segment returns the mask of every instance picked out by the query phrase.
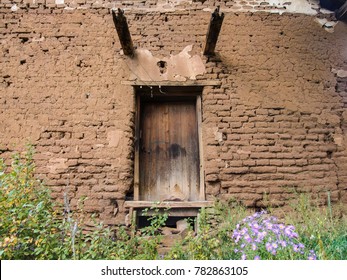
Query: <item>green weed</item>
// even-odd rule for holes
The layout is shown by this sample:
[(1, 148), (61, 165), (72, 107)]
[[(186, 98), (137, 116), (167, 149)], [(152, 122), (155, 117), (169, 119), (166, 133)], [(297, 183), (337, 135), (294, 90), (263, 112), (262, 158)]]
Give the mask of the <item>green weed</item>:
[(10, 168), (6, 167), (2, 159), (0, 162), (0, 259), (119, 259), (123, 260), (136, 259), (192, 259), (197, 260), (220, 259), (302, 259), (347, 259), (347, 218), (336, 204), (332, 205), (330, 201), (330, 194), (327, 192), (327, 207), (321, 207), (321, 203), (299, 193), (291, 211), (280, 213), (283, 219), (272, 217), (276, 214), (273, 208), (268, 214), (244, 208), (238, 201), (216, 202), (213, 208), (202, 209), (196, 221), (189, 221), (198, 225), (194, 231), (191, 225), (186, 231), (181, 242), (176, 243), (167, 254), (161, 256), (157, 253), (161, 245), (161, 228), (165, 225), (168, 218), (168, 211), (160, 211), (155, 206), (150, 209), (146, 209), (144, 214), (149, 216), (149, 226), (137, 231), (135, 224), (130, 227), (121, 226), (116, 228), (110, 228), (95, 220), (94, 231), (85, 231), (82, 210), (70, 211), (67, 195), (63, 206), (51, 199), (49, 189), (34, 177), (33, 151), (30, 147), (24, 155), (15, 154)]

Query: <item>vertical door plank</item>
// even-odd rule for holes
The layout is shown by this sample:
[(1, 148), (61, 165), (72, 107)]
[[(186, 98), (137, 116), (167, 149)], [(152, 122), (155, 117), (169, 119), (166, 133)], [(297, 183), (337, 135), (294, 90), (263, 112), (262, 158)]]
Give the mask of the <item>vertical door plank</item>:
[(140, 153), (141, 132), (140, 119), (141, 112), (140, 109), (141, 109), (140, 104), (140, 96), (136, 96), (136, 102), (135, 123), (135, 139), (136, 137), (135, 144), (135, 152), (134, 173), (134, 200), (139, 200), (140, 196), (139, 195), (140, 175), (139, 167)]
[(196, 110), (197, 126), (198, 132), (197, 130), (198, 135), (199, 155), (199, 185), (200, 183), (199, 190), (199, 200), (204, 201), (206, 197), (205, 196), (204, 172), (204, 170), (203, 151), (202, 138), (202, 110), (201, 106), (202, 106), (201, 96), (199, 95), (198, 94), (196, 101)]

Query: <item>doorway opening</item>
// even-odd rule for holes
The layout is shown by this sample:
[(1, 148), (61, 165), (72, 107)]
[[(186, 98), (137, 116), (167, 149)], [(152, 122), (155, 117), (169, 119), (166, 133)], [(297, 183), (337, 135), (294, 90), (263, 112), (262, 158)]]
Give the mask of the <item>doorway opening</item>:
[(126, 207), (130, 208), (130, 213), (135, 215), (137, 226), (143, 226), (147, 219), (141, 214), (144, 209), (155, 207), (169, 212), (168, 224), (174, 225), (174, 221), (197, 216), (200, 208), (210, 206), (211, 202), (205, 201), (205, 192), (202, 153), (201, 118), (201, 99), (202, 87), (194, 86), (170, 87), (159, 87), (138, 86), (136, 89), (135, 154), (134, 171), (134, 201), (126, 201)]

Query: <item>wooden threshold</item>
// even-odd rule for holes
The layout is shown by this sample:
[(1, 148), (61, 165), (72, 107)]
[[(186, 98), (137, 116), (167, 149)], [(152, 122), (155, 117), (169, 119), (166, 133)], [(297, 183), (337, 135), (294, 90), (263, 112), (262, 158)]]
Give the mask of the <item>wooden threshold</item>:
[(214, 205), (214, 201), (165, 201), (161, 202), (145, 201), (125, 201), (124, 207), (127, 208), (146, 208), (150, 207), (159, 208), (198, 208), (211, 207)]

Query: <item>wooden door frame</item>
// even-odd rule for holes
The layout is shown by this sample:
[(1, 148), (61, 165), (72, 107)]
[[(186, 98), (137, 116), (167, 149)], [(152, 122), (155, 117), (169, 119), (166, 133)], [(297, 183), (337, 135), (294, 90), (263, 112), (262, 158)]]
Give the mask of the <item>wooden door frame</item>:
[[(146, 202), (139, 201), (140, 197), (140, 152), (141, 107), (141, 101), (151, 95), (156, 94), (160, 94), (163, 99), (174, 97), (183, 100), (185, 96), (195, 97), (195, 103), (198, 133), (199, 161), (199, 201), (182, 202), (178, 203), (183, 207), (192, 207), (197, 203), (196, 207), (206, 207), (205, 194), (204, 166), (203, 155), (202, 132), (201, 128), (202, 122), (202, 102), (201, 98), (203, 87), (188, 87), (184, 86), (180, 87), (167, 87), (163, 88), (159, 86), (157, 87), (147, 87), (143, 90), (142, 87), (134, 87), (135, 95), (135, 142), (134, 165), (134, 202), (129, 204), (136, 208), (136, 205), (145, 207)], [(169, 203), (164, 203), (166, 207), (170, 207)], [(180, 88), (184, 92), (180, 94)]]

